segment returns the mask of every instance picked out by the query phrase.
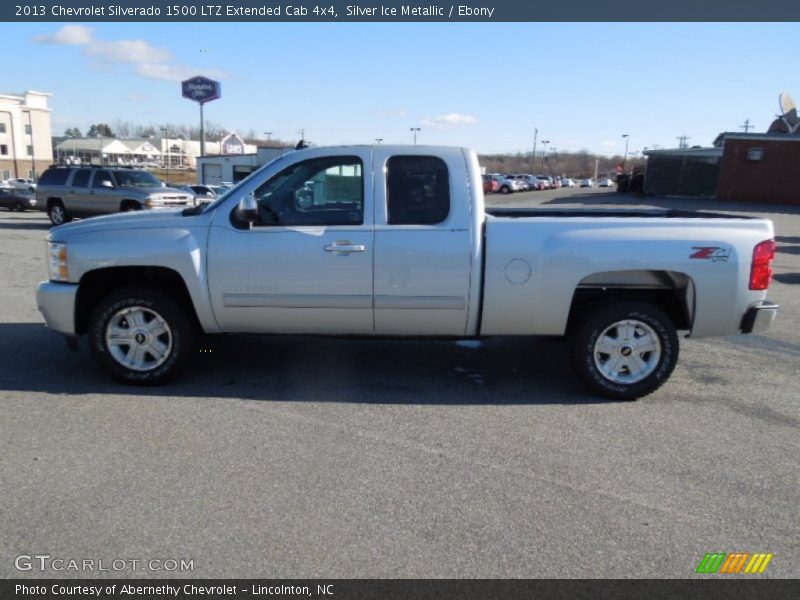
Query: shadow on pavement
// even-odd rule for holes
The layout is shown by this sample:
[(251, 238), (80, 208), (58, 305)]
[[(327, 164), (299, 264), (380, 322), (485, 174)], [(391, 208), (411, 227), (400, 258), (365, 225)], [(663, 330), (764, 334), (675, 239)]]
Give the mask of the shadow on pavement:
[(129, 396), (214, 397), (270, 401), (440, 405), (573, 404), (604, 403), (608, 400), (592, 396), (581, 386), (571, 366), (565, 342), (558, 339), (507, 338), (465, 342), (275, 336), (207, 336), (191, 366), (173, 382), (161, 386), (137, 387), (115, 382), (94, 363), (84, 337), (77, 353), (69, 350), (61, 337), (38, 323), (0, 323), (0, 338), (5, 341), (6, 356), (0, 363), (0, 390), (62, 394), (113, 394)]

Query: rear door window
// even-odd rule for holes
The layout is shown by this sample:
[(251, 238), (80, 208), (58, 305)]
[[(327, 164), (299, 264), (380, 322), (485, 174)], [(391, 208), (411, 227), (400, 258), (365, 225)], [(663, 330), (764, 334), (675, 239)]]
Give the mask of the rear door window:
[(448, 168), (443, 160), (433, 156), (392, 156), (387, 162), (387, 202), (388, 224), (393, 225), (431, 225), (440, 223), (447, 219), (450, 212), (450, 189)]
[(75, 172), (73, 179), (72, 186), (77, 187), (88, 187), (91, 173), (90, 169), (80, 169)]

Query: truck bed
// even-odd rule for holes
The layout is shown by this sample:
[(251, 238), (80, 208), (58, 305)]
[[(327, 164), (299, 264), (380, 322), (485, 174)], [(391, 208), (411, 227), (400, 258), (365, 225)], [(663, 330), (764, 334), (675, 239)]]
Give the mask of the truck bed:
[(486, 207), (485, 212), (490, 216), (506, 218), (565, 217), (608, 217), (669, 218), (720, 218), (751, 219), (752, 217), (740, 215), (734, 215), (702, 211), (694, 211), (653, 207), (613, 208), (576, 208), (572, 209), (558, 208), (492, 208)]

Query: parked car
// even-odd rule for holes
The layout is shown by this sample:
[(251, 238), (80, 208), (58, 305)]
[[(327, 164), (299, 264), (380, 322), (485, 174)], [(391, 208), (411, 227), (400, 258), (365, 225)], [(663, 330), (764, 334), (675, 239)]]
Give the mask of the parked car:
[(503, 174), (493, 174), (498, 184), (498, 192), (504, 194), (508, 194), (525, 190), (525, 186), (523, 182), (512, 178)]
[(34, 195), (30, 191), (11, 188), (0, 187), (0, 207), (6, 208), (10, 211), (22, 211), (36, 208), (36, 200)]
[(535, 176), (538, 180), (542, 182), (543, 186), (544, 186), (543, 189), (552, 189), (553, 186), (550, 177), (546, 176), (538, 175), (536, 176)]
[(190, 192), (194, 195), (196, 204), (197, 203), (211, 202), (215, 200), (218, 194), (214, 186), (200, 185), (186, 185), (184, 186), (177, 186), (180, 188)]
[(194, 205), (194, 197), (190, 192), (165, 186), (149, 172), (130, 168), (116, 168), (97, 166), (55, 166), (46, 170), (40, 178), (36, 193), (37, 208), (47, 212), (52, 224), (56, 226), (69, 222), (72, 218), (131, 211), (149, 208), (185, 207)]
[(229, 194), (210, 204), (182, 210), (147, 211), (87, 220), (52, 229), (47, 236), (49, 279), (37, 287), (37, 304), (49, 327), (73, 340), (86, 333), (94, 359), (114, 377), (131, 384), (159, 383), (178, 373), (196, 355), (201, 334), (244, 333), (475, 338), (483, 336), (567, 336), (575, 371), (595, 393), (628, 401), (655, 391), (670, 377), (679, 356), (678, 332), (695, 337), (763, 332), (770, 326), (779, 308), (766, 300), (775, 248), (773, 223), (766, 219), (645, 208), (592, 210), (485, 209), (477, 154), (464, 148), (426, 146), (424, 156), (405, 146), (377, 145), (306, 149), (288, 153), (260, 168)]
[(32, 192), (36, 191), (37, 184), (33, 179), (25, 178), (15, 178), (7, 180), (7, 185), (15, 189), (24, 190)]
[(498, 184), (497, 180), (492, 177), (492, 175), (485, 174), (482, 175), (483, 187), (484, 194), (495, 193), (498, 189)]
[(586, 179), (581, 180), (580, 185), (581, 188), (589, 188), (593, 187), (593, 180), (588, 178)]
[(573, 179), (569, 178), (562, 178), (561, 181), (562, 187), (565, 187), (570, 188), (575, 186), (575, 183)]
[(609, 178), (603, 178), (598, 181), (598, 187), (612, 187), (614, 186), (614, 182)]
[(534, 176), (529, 174), (521, 174), (514, 177), (518, 178), (524, 182), (529, 190), (541, 190), (545, 187), (543, 182)]

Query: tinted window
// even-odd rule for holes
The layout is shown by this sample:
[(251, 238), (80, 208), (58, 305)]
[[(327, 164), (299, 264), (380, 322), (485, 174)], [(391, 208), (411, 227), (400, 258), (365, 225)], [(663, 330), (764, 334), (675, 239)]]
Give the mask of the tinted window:
[(114, 183), (110, 173), (107, 171), (99, 170), (94, 172), (94, 177), (92, 183), (92, 188), (97, 188), (101, 187), (102, 183), (106, 181), (110, 182), (113, 186)]
[(75, 172), (75, 174), (73, 178), (72, 185), (78, 187), (88, 187), (91, 171), (88, 169), (80, 169)]
[(285, 169), (257, 189), (255, 195), (259, 205), (260, 225), (357, 225), (363, 223), (363, 169), (361, 160), (356, 157), (324, 157), (295, 164)]
[(39, 180), (39, 185), (64, 185), (71, 171), (68, 169), (63, 168), (61, 169), (49, 169), (44, 172)]
[(446, 219), (450, 210), (450, 192), (448, 171), (445, 162), (436, 157), (422, 156), (394, 156), (387, 161), (387, 199), (388, 223), (393, 225), (408, 224), (439, 224)]

